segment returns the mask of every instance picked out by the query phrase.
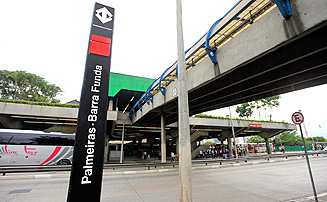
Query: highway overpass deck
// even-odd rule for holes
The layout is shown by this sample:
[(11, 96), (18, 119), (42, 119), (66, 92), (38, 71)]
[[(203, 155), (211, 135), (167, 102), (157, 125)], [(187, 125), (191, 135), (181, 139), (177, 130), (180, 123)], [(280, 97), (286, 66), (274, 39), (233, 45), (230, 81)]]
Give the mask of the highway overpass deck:
[[(12, 129), (19, 129), (40, 130), (46, 132), (52, 132), (75, 133), (76, 129), (77, 121), (78, 108), (57, 107), (36, 105), (12, 103), (0, 102), (0, 122), (3, 128)], [(253, 121), (239, 120), (233, 120), (233, 125), (235, 129), (237, 137), (256, 135), (260, 135), (263, 137), (269, 138), (286, 130), (296, 130), (295, 124)], [(126, 139), (130, 135), (132, 136), (136, 133), (150, 133), (156, 133), (160, 134), (160, 127), (137, 126), (133, 126), (126, 113), (108, 110), (107, 121), (111, 122), (108, 126), (108, 133), (110, 133), (111, 137), (110, 139), (118, 139), (122, 138), (116, 134), (121, 133), (123, 123), (126, 127)], [(203, 131), (207, 132), (209, 137), (209, 132), (213, 134), (215, 138), (221, 135), (221, 139), (225, 139), (231, 135), (231, 121), (228, 119), (216, 119), (204, 118), (190, 117), (190, 126), (193, 131)], [(177, 129), (177, 123), (175, 122), (166, 126), (168, 135), (170, 135), (170, 129)]]
[[(196, 63), (192, 63), (192, 67), (187, 70), (189, 108), (190, 116), (198, 113), (268, 97), (327, 83), (327, 41), (325, 37), (327, 33), (327, 4), (325, 0), (307, 1), (294, 0), (290, 2), (293, 15), (285, 19), (278, 8), (272, 5), (269, 9), (262, 8), (261, 16), (252, 21), (246, 21), (238, 11), (252, 13), (252, 9), (245, 9), (247, 4), (237, 4), (212, 30), (227, 26), (226, 22), (232, 23), (239, 20), (247, 23), (234, 36), (224, 42), (222, 46), (210, 47), (214, 49), (212, 57), (204, 57)], [(168, 75), (169, 72), (176, 72), (176, 68), (171, 71), (166, 71), (149, 89), (129, 113), (134, 125), (160, 126), (161, 113), (164, 112), (166, 124), (177, 122), (177, 98), (176, 94), (178, 78)], [(205, 42), (201, 40), (194, 47), (202, 47)], [(242, 1), (242, 3), (260, 2), (265, 3), (265, 1)], [(192, 53), (187, 52), (187, 56)]]

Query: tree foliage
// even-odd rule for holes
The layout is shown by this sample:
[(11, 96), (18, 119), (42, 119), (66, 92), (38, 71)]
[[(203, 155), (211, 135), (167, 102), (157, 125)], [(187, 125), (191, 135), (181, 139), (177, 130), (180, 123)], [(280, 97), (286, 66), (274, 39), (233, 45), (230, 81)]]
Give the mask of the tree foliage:
[[(296, 135), (297, 130), (296, 132), (295, 130), (293, 131), (285, 131), (279, 135), (276, 136), (272, 138), (270, 138), (270, 143), (273, 143), (274, 146), (303, 146), (302, 138), (301, 137)], [(305, 144), (307, 145), (311, 145), (315, 143), (313, 142), (327, 142), (327, 139), (326, 139), (322, 137), (308, 137), (310, 138), (305, 138)], [(260, 136), (252, 136), (246, 141), (249, 143), (263, 143), (266, 141)]]
[[(274, 145), (279, 146), (281, 146), (281, 144), (285, 146), (303, 146), (302, 140), (301, 136), (297, 136), (296, 133), (296, 131), (286, 131), (275, 137), (274, 141)], [(305, 144), (307, 145), (311, 145), (316, 143), (314, 142), (327, 142), (327, 138), (326, 140), (324, 137), (307, 137), (309, 138), (305, 138)]]
[(242, 106), (237, 106), (236, 111), (239, 115), (239, 117), (244, 117), (248, 118), (253, 114), (253, 110), (255, 107), (254, 103), (244, 103), (242, 104), (240, 105)]
[(278, 136), (276, 136), (275, 140), (275, 144), (273, 145), (280, 146), (281, 146), (281, 143), (284, 146), (299, 146), (303, 145), (302, 140), (300, 136), (296, 136), (296, 131), (285, 131)]
[(251, 102), (241, 104), (240, 106), (237, 106), (236, 111), (239, 115), (239, 117), (245, 117), (247, 118), (253, 115), (253, 109), (258, 109), (262, 107), (266, 107), (271, 109), (274, 107), (278, 107), (280, 104), (279, 100), (280, 98), (279, 94), (278, 96), (275, 96), (259, 100)]
[(54, 98), (62, 92), (61, 88), (55, 85), (48, 82), (43, 78), (37, 75), (23, 71), (14, 71), (0, 70), (0, 85), (1, 83), (0, 92), (0, 98), (5, 99), (22, 100), (26, 100), (42, 102), (46, 102), (59, 103), (61, 100)]
[(264, 143), (265, 141), (265, 139), (260, 136), (256, 135), (257, 136), (252, 136), (248, 139), (247, 140), (248, 143)]

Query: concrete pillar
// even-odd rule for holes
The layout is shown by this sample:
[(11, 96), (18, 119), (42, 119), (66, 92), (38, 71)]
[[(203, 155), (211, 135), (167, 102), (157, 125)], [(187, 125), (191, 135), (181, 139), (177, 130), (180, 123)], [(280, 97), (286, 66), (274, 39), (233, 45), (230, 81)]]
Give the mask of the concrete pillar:
[(267, 154), (271, 154), (271, 150), (269, 142), (269, 138), (265, 138), (265, 141), (267, 150)]
[(111, 111), (113, 110), (113, 100), (110, 99), (109, 101), (109, 105), (108, 110)]
[(166, 136), (165, 125), (165, 121), (163, 112), (161, 112), (161, 162), (164, 163), (166, 162)]
[(109, 135), (106, 135), (105, 138), (105, 146), (104, 161), (106, 163), (108, 163), (109, 159), (108, 157), (109, 153)]
[(177, 152), (179, 156), (179, 137), (177, 137), (176, 140), (176, 148), (175, 155)]
[(178, 69), (178, 109), (179, 149), (179, 202), (192, 202), (192, 167), (191, 152), (190, 133), (189, 116), (188, 93), (186, 74), (185, 55), (183, 35), (182, 14), (182, 4), (181, 0), (176, 0), (177, 29)]
[(122, 138), (121, 148), (120, 159), (120, 163), (123, 163), (124, 153), (124, 142), (125, 128), (124, 129), (125, 123), (123, 123)]
[(232, 154), (232, 147), (231, 138), (229, 137), (227, 138), (228, 144), (228, 149), (230, 153), (231, 156)]
[(237, 146), (236, 145), (235, 134), (233, 124), (232, 116), (231, 111), (229, 106), (230, 118), (231, 123), (233, 138), (234, 146), (235, 154), (235, 158), (238, 158)]

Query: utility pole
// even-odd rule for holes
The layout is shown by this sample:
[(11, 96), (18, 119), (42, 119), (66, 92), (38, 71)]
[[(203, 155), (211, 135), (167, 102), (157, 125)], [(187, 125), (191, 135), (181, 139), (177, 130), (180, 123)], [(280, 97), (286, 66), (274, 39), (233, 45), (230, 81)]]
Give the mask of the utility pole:
[(189, 117), (188, 94), (186, 78), (186, 72), (185, 57), (183, 36), (182, 13), (182, 4), (181, 0), (176, 0), (177, 27), (177, 35), (178, 69), (178, 117), (179, 139), (179, 196), (180, 202), (192, 202), (192, 172), (191, 151), (190, 138)]

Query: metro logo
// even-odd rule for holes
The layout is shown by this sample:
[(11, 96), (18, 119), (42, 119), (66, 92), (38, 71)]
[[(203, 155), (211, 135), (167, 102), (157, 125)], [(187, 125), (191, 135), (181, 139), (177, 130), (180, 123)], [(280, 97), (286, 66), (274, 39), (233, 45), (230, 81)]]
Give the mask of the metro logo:
[(112, 13), (109, 12), (107, 8), (103, 7), (104, 8), (98, 9), (97, 8), (96, 13), (95, 15), (101, 22), (102, 23), (104, 24), (113, 20), (113, 18), (111, 17), (113, 17)]

